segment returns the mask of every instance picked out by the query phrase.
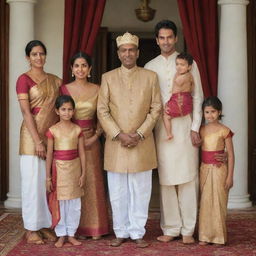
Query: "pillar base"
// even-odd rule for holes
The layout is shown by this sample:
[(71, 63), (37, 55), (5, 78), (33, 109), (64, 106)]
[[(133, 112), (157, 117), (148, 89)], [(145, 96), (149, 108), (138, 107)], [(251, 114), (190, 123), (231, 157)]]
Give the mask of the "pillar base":
[(22, 205), (21, 202), (21, 198), (18, 196), (14, 196), (9, 193), (7, 193), (8, 198), (4, 203), (4, 207), (8, 209), (13, 209), (13, 208), (17, 209), (21, 209)]
[(245, 195), (241, 195), (235, 196), (233, 195), (229, 196), (228, 205), (228, 209), (236, 209), (247, 208), (252, 206), (252, 202), (249, 199), (249, 194)]

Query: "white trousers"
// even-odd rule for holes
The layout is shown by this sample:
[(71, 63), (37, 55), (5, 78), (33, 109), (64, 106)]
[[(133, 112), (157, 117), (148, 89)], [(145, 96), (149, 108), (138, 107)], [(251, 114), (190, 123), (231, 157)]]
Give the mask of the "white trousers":
[(110, 200), (112, 209), (113, 221), (113, 227), (116, 237), (121, 238), (125, 238), (138, 239), (143, 237), (145, 233), (145, 226), (148, 216), (148, 208), (151, 195), (152, 181), (152, 170), (142, 172), (134, 173), (116, 173), (108, 171), (108, 184)]
[(41, 159), (36, 156), (28, 155), (22, 155), (20, 159), (21, 181), (22, 212), (22, 215), (24, 224), (24, 228), (31, 231), (36, 231), (42, 228), (49, 228), (51, 225), (51, 215), (48, 208), (46, 196), (46, 186), (45, 188), (46, 172), (45, 161)]
[(80, 221), (81, 211), (81, 198), (74, 198), (76, 199), (66, 200), (59, 200), (60, 210), (60, 217), (61, 217), (59, 222), (56, 226), (55, 228), (55, 232), (58, 237), (65, 236), (74, 236), (78, 227)]
[(160, 197), (161, 219), (161, 228), (164, 235), (174, 236), (175, 237), (181, 234), (185, 236), (191, 236), (193, 235), (196, 222), (197, 218), (197, 189), (198, 183), (196, 179), (190, 182), (178, 185), (173, 185), (169, 186), (165, 185), (160, 185)]

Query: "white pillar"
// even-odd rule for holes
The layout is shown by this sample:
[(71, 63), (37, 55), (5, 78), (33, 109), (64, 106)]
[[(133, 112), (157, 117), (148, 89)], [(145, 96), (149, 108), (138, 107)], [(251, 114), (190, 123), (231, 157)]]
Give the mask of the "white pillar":
[(21, 208), (21, 195), (20, 176), (19, 163), (20, 159), (18, 154), (19, 146), (19, 130), (22, 118), (16, 94), (16, 81), (19, 76), (29, 68), (27, 61), (25, 59), (25, 46), (29, 41), (34, 39), (34, 5), (37, 0), (8, 0), (6, 1), (10, 6), (10, 27), (9, 50), (9, 190), (5, 204), (5, 208)]
[(247, 89), (248, 85), (247, 72), (247, 44), (246, 21), (246, 7), (249, 2), (248, 0), (219, 0), (218, 3), (221, 7), (220, 22), (220, 41), (219, 62), (218, 95), (223, 103), (223, 113), (224, 115), (223, 122), (235, 132), (233, 139), (235, 151), (235, 162), (234, 185), (230, 192), (228, 206), (228, 208), (243, 208), (252, 206), (249, 200), (248, 187), (248, 106), (247, 108), (248, 100)]

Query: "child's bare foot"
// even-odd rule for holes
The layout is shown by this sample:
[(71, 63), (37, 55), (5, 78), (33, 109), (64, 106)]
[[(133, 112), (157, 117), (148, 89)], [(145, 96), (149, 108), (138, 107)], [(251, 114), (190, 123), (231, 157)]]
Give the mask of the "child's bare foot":
[(172, 134), (168, 134), (167, 136), (167, 140), (169, 140), (173, 139), (173, 135)]
[(68, 240), (72, 245), (77, 246), (83, 244), (74, 237), (69, 236), (68, 239)]
[(208, 242), (200, 241), (199, 240), (199, 245), (203, 246), (208, 245)]
[(64, 235), (63, 237), (59, 237), (58, 241), (55, 243), (55, 247), (60, 248), (64, 245), (65, 239)]
[(97, 235), (99, 236), (92, 236), (93, 241), (94, 240), (98, 240), (101, 239), (101, 235)]
[(171, 241), (174, 240), (175, 237), (167, 235), (161, 235), (163, 236), (159, 236), (158, 235), (157, 240), (161, 242), (165, 242), (166, 243)]
[(182, 240), (183, 238), (183, 243), (186, 244), (191, 244), (195, 243), (195, 241), (193, 237), (194, 236), (183, 236)]

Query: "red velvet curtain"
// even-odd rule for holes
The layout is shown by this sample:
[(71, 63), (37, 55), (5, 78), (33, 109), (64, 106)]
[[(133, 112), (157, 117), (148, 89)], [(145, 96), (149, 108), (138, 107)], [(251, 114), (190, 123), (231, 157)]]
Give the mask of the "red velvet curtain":
[(92, 54), (94, 43), (99, 30), (104, 10), (106, 0), (65, 0), (65, 11), (64, 34), (64, 41), (63, 64), (63, 82), (65, 83), (69, 82), (70, 76), (70, 58), (77, 52), (81, 50), (90, 55)]
[(218, 61), (218, 25), (217, 0), (177, 0), (179, 8), (180, 15), (183, 27), (183, 32), (189, 51), (194, 58), (198, 65), (201, 77), (204, 94), (206, 96), (216, 96), (217, 94)]

